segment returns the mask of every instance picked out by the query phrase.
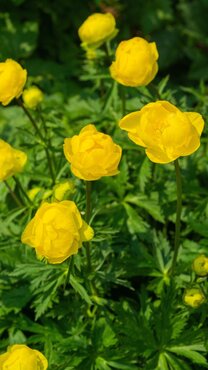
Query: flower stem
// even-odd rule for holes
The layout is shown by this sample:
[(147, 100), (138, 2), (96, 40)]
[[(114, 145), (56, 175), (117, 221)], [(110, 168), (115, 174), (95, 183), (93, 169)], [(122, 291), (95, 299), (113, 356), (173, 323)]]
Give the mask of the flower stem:
[(19, 106), (23, 109), (24, 113), (26, 114), (34, 128), (40, 139), (44, 142), (44, 138), (36, 122), (30, 113), (24, 105), (20, 99), (17, 100)]
[[(86, 181), (86, 209), (85, 220), (87, 224), (89, 224), (91, 212), (91, 193), (92, 185), (91, 181)], [(90, 248), (90, 243), (89, 241), (85, 243), (86, 249), (87, 263), (88, 267), (88, 271), (91, 272), (92, 267), (91, 263)]]
[(177, 159), (174, 161), (176, 178), (177, 199), (176, 217), (175, 234), (174, 247), (174, 251), (171, 269), (171, 273), (173, 276), (175, 269), (178, 255), (180, 243), (180, 235), (181, 221), (182, 201), (182, 183), (180, 169), (178, 160)]
[(121, 84), (120, 88), (120, 92), (122, 107), (122, 115), (125, 116), (126, 114), (126, 92), (123, 86)]
[(114, 80), (112, 83), (111, 87), (108, 93), (107, 94), (105, 102), (103, 108), (102, 114), (104, 115), (106, 112), (111, 106), (114, 99), (117, 94), (118, 85), (116, 81)]
[(51, 141), (49, 136), (48, 135), (48, 129), (44, 118), (41, 111), (40, 107), (37, 108), (39, 116), (39, 117), (42, 123), (44, 129), (45, 135), (45, 137), (48, 143), (49, 147), (50, 150), (51, 148), (51, 157), (48, 150), (46, 151), (47, 161), (48, 159), (49, 168), (52, 180), (53, 180), (53, 184), (55, 184), (54, 166), (54, 158), (53, 154)]
[(30, 113), (24, 105), (20, 99), (17, 100), (19, 106), (21, 107), (29, 119), (36, 132), (40, 139), (45, 151), (48, 163), (49, 169), (53, 184), (55, 183), (55, 176), (53, 170), (52, 164), (49, 151), (46, 145), (45, 144), (45, 139), (40, 130), (36, 122)]
[(22, 185), (17, 177), (13, 175), (13, 178), (16, 184), (19, 189), (19, 190), (26, 199), (30, 205), (33, 205), (33, 203), (22, 186)]
[(72, 255), (69, 259), (68, 269), (64, 285), (64, 292), (66, 288), (66, 286), (67, 286), (70, 279), (70, 277), (74, 263), (74, 256)]
[(22, 202), (20, 200), (11, 188), (7, 181), (5, 179), (4, 182), (12, 197), (18, 206), (21, 207), (23, 206)]

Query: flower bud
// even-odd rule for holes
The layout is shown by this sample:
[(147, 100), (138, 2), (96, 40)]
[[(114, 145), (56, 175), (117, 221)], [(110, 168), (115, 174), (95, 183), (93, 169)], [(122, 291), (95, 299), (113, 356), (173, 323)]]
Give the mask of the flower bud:
[(39, 88), (35, 86), (31, 86), (23, 91), (23, 96), (22, 94), (23, 101), (26, 107), (31, 109), (35, 109), (37, 106), (37, 105), (41, 103), (43, 99), (43, 93)]
[(116, 29), (116, 25), (114, 16), (110, 13), (104, 13), (106, 14), (98, 13), (94, 13), (87, 18), (80, 27), (78, 31), (79, 36), (82, 42), (81, 46), (86, 49), (88, 47), (97, 48), (105, 42), (113, 38), (117, 34), (118, 30)]
[(54, 197), (57, 201), (61, 201), (67, 197), (75, 192), (75, 189), (74, 182), (70, 180), (66, 180), (58, 184), (54, 187), (53, 192)]
[(197, 257), (196, 257), (193, 262), (192, 267), (193, 271), (198, 275), (200, 276), (204, 276), (208, 275), (208, 259), (205, 255), (201, 255)]
[(202, 289), (196, 288), (189, 288), (191, 289), (186, 289), (185, 294), (184, 292), (183, 300), (185, 304), (192, 307), (193, 308), (197, 308), (202, 304), (204, 303), (206, 299), (205, 296), (201, 290)]
[(29, 190), (28, 190), (27, 194), (30, 200), (33, 201), (35, 199), (36, 195), (40, 193), (43, 189), (44, 188), (39, 187), (35, 187), (33, 188)]

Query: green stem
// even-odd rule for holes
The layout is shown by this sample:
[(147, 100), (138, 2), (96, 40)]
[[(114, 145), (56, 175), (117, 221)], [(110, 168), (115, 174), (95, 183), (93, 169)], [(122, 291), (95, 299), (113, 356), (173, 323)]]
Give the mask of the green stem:
[(111, 87), (107, 95), (104, 105), (103, 109), (102, 114), (105, 114), (108, 109), (109, 109), (111, 105), (115, 95), (116, 95), (117, 91), (117, 82), (114, 80), (112, 83)]
[(176, 178), (177, 198), (176, 218), (175, 233), (174, 248), (174, 252), (171, 269), (171, 273), (173, 276), (175, 269), (178, 255), (180, 243), (180, 235), (181, 221), (182, 201), (182, 183), (180, 169), (178, 160), (177, 159), (174, 161)]
[(25, 198), (26, 198), (30, 205), (33, 205), (33, 203), (22, 186), (21, 183), (17, 177), (13, 175), (13, 179), (14, 179), (19, 189), (19, 190)]
[(10, 193), (12, 197), (16, 203), (19, 207), (22, 207), (23, 205), (19, 198), (18, 198), (14, 192), (11, 188), (7, 181), (5, 179), (4, 182)]
[(51, 160), (49, 151), (46, 145), (45, 146), (45, 141), (44, 137), (41, 132), (36, 122), (30, 113), (24, 105), (20, 99), (17, 100), (19, 106), (21, 107), (29, 119), (35, 130), (40, 139), (45, 151), (48, 163), (49, 169), (51, 176), (53, 184), (55, 183), (55, 177), (53, 172)]
[[(49, 168), (51, 176), (54, 185), (55, 183), (54, 166), (53, 167), (54, 161), (54, 159), (52, 150), (52, 146), (50, 138), (48, 135), (48, 131), (46, 123), (41, 111), (40, 107), (38, 107), (37, 110), (44, 129), (46, 141), (48, 142), (49, 147), (51, 150), (51, 157), (48, 150), (46, 151), (47, 161), (48, 159)], [(46, 147), (45, 150), (47, 149)]]
[(17, 100), (18, 105), (22, 108), (25, 114), (26, 114), (34, 128), (41, 140), (44, 142), (44, 138), (36, 122), (30, 113), (24, 105), (20, 99)]
[(67, 286), (70, 279), (71, 272), (74, 264), (74, 260), (73, 256), (74, 258), (73, 254), (69, 259), (68, 271), (67, 272), (66, 279), (64, 285), (64, 292), (66, 288), (66, 286)]
[(121, 84), (120, 88), (120, 92), (122, 107), (122, 115), (125, 116), (126, 114), (126, 93), (125, 86), (124, 88)]
[[(91, 193), (92, 185), (91, 181), (86, 181), (86, 209), (85, 220), (87, 224), (89, 224), (91, 212)], [(90, 250), (90, 242), (88, 241), (89, 242), (85, 242), (86, 249), (87, 263), (88, 267), (88, 271), (91, 272), (92, 267), (91, 263)]]

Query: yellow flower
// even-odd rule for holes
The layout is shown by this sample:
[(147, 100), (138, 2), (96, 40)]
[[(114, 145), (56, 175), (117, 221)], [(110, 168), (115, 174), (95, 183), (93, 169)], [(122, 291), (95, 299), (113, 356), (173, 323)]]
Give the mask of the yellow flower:
[(71, 165), (71, 170), (75, 176), (81, 179), (88, 180), (97, 180), (104, 176), (111, 176), (115, 175), (119, 173), (118, 168), (117, 168), (121, 158), (122, 150), (120, 146), (115, 144), (110, 136), (97, 131), (94, 125), (88, 125), (83, 128), (79, 134), (72, 137), (64, 140), (64, 153), (66, 158)]
[(30, 88), (24, 90), (22, 95), (23, 101), (27, 108), (35, 109), (39, 103), (41, 103), (43, 99), (43, 93), (39, 88), (35, 86), (31, 86)]
[(23, 152), (14, 148), (4, 141), (0, 139), (0, 181), (6, 180), (9, 177), (21, 171), (26, 163), (27, 159), (27, 155)]
[(115, 60), (110, 67), (110, 71), (111, 77), (121, 84), (126, 86), (130, 86), (134, 87), (139, 86), (146, 86), (153, 80), (157, 73), (158, 69), (157, 58), (158, 60), (158, 53), (157, 48), (155, 42), (148, 43), (145, 39), (139, 37), (135, 37), (126, 41), (122, 41), (118, 46), (116, 52), (116, 56)]
[(189, 289), (186, 289), (185, 294), (184, 292), (183, 300), (185, 304), (192, 307), (193, 308), (198, 308), (201, 304), (205, 302), (206, 299), (201, 289), (197, 288), (193, 288)]
[(101, 13), (94, 13), (87, 18), (80, 27), (78, 31), (79, 36), (82, 42), (81, 46), (84, 48), (90, 47), (95, 48), (99, 47), (101, 45), (106, 41), (110, 40), (111, 39), (117, 34), (118, 30), (116, 29), (116, 25), (114, 16), (110, 13), (103, 14)]
[(11, 101), (12, 99), (20, 97), (22, 93), (24, 86), (26, 82), (27, 75), (27, 71), (21, 67), (21, 65), (15, 61), (11, 59), (8, 59), (4, 62), (0, 63), (0, 102), (4, 105), (8, 105)]
[(54, 264), (61, 263), (70, 256), (77, 253), (83, 241), (87, 241), (93, 238), (93, 229), (82, 219), (78, 209), (73, 201), (64, 201), (57, 203), (58, 202), (50, 203), (46, 202), (41, 205), (33, 218), (26, 227), (22, 235), (21, 239), (23, 243), (27, 244), (35, 249), (38, 256), (45, 257), (50, 263)]
[(9, 347), (7, 352), (1, 355), (0, 356), (0, 370), (46, 370), (48, 367), (48, 362), (44, 355), (40, 352), (36, 350), (34, 350), (30, 348), (25, 345), (21, 345), (17, 344), (10, 347)]
[(208, 258), (204, 255), (200, 255), (194, 259), (192, 267), (194, 272), (198, 275), (200, 276), (204, 276), (208, 275)]
[(200, 144), (200, 136), (204, 126), (204, 122), (202, 117), (199, 113), (191, 112), (182, 112), (173, 105), (166, 101), (158, 101), (156, 102), (147, 104), (139, 111), (133, 112), (122, 118), (119, 124), (120, 128), (128, 132), (129, 138), (138, 145), (144, 147), (147, 155), (152, 162), (159, 163), (169, 163), (181, 156), (186, 156), (191, 154), (199, 148)]
[(67, 196), (74, 193), (75, 189), (75, 187), (73, 181), (69, 180), (67, 180), (58, 184), (54, 187), (53, 192), (54, 197), (57, 201), (61, 201)]

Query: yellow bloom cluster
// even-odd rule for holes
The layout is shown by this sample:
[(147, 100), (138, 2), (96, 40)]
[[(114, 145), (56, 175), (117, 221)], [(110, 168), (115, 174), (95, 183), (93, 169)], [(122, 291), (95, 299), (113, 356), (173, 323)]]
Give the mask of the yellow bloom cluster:
[(22, 235), (22, 242), (34, 248), (38, 256), (46, 258), (50, 263), (55, 264), (60, 263), (67, 259), (71, 255), (76, 254), (81, 246), (83, 241), (87, 241), (92, 239), (94, 234), (92, 229), (82, 218), (78, 209), (73, 201), (63, 201), (61, 202), (57, 202), (51, 203), (45, 202), (40, 207), (33, 218), (26, 227)]
[(122, 41), (117, 48), (116, 53), (116, 58), (110, 67), (111, 77), (123, 85), (128, 86), (136, 87), (137, 86), (145, 86), (149, 84), (154, 78), (157, 73), (158, 69), (157, 58), (158, 60), (158, 52), (155, 42), (149, 43), (144, 39), (140, 37), (135, 37), (126, 41)]
[(0, 355), (0, 370), (46, 370), (48, 367), (48, 362), (44, 355), (40, 352), (36, 350), (34, 350), (25, 345), (21, 344), (15, 344), (9, 348), (7, 352)]
[(168, 163), (182, 156), (190, 155), (198, 149), (200, 145), (200, 136), (204, 126), (204, 122), (202, 117), (199, 113), (191, 112), (182, 112), (172, 104), (166, 101), (159, 101), (147, 104), (139, 111), (131, 113), (122, 118), (119, 123), (120, 128), (128, 132), (129, 138), (138, 145), (144, 147), (146, 153), (150, 160), (156, 163)]
[(78, 31), (79, 36), (82, 42), (82, 47), (86, 49), (90, 47), (91, 48), (97, 48), (102, 45), (105, 41), (109, 40), (116, 36), (118, 31), (116, 28), (116, 24), (114, 16), (110, 13), (103, 14), (101, 13), (94, 13), (87, 18), (80, 27)]
[(4, 140), (0, 139), (0, 181), (6, 180), (9, 177), (21, 171), (26, 163), (27, 159), (27, 155), (23, 152), (19, 150), (15, 149), (6, 142)]
[(112, 176), (118, 174), (118, 165), (121, 158), (122, 150), (120, 146), (114, 143), (110, 136), (97, 131), (94, 125), (87, 125), (80, 131), (79, 135), (76, 135), (71, 138), (65, 139), (64, 144), (64, 153), (66, 158), (71, 165), (71, 170), (75, 176), (81, 179), (88, 180), (97, 180), (104, 176)]
[(20, 66), (20, 64), (15, 61), (11, 59), (8, 59), (4, 62), (0, 63), (0, 102), (4, 105), (8, 105), (11, 101), (12, 99), (20, 97), (22, 93), (27, 77), (27, 71)]

